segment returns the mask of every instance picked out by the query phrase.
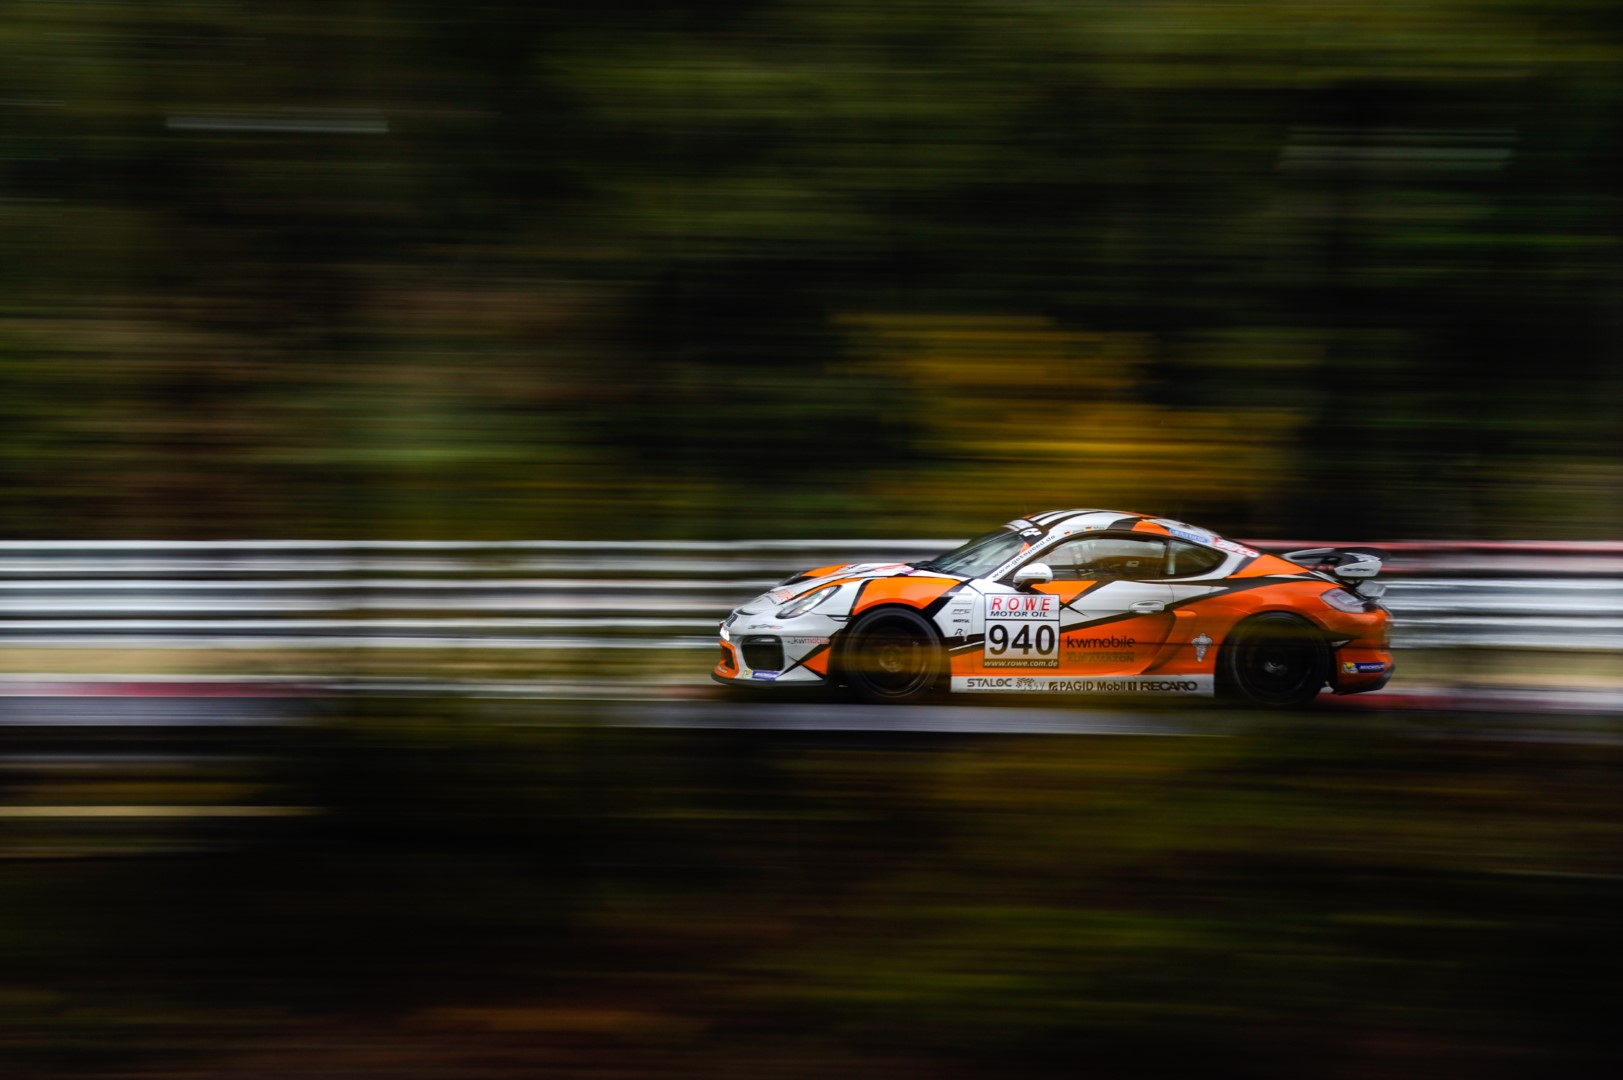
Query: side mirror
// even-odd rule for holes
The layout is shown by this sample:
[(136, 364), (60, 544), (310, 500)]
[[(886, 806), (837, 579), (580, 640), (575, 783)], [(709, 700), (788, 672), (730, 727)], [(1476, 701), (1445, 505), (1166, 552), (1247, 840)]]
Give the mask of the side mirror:
[(1037, 562), (1024, 565), (1016, 571), (1013, 577), (1013, 585), (1018, 589), (1026, 589), (1039, 584), (1045, 584), (1051, 582), (1054, 576), (1051, 568), (1046, 563)]

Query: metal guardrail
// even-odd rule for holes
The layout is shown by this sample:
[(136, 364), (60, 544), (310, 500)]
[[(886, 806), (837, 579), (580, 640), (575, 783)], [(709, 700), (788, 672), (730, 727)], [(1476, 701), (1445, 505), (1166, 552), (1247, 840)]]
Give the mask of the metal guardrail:
[(0, 644), (13, 647), (248, 648), (682, 649), (714, 646), (714, 629), (728, 610), (799, 568), (859, 561), (919, 559), (951, 547), (955, 541), (564, 542), (308, 541), (135, 542), (0, 542)]
[[(712, 647), (716, 622), (737, 603), (805, 567), (860, 561), (906, 561), (949, 549), (956, 540), (614, 541), (608, 542), (312, 541), (0, 541), (0, 646), (35, 648), (309, 648), (676, 649)], [(1384, 575), (1399, 648), (1492, 647), (1576, 650), (1623, 650), (1623, 543), (1463, 542), (1377, 543), (1391, 555)], [(1310, 541), (1250, 542), (1272, 552), (1317, 545)]]

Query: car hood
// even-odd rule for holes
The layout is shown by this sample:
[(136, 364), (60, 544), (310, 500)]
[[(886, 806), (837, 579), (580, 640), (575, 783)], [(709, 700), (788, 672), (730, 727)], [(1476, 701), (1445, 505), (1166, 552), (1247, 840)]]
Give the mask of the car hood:
[(780, 607), (793, 598), (816, 588), (822, 583), (856, 579), (914, 576), (965, 580), (962, 576), (935, 571), (920, 570), (907, 563), (894, 562), (890, 563), (856, 563), (822, 567), (807, 571), (790, 579), (790, 583), (772, 589), (754, 598), (738, 608), (741, 614), (754, 614)]

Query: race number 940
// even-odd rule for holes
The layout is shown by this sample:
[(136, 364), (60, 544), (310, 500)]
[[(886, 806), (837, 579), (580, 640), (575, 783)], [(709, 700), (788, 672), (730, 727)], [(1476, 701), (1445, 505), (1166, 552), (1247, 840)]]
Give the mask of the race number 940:
[(986, 667), (1058, 667), (1059, 601), (1057, 596), (1039, 593), (1023, 593), (1011, 595), (987, 597), (983, 662)]

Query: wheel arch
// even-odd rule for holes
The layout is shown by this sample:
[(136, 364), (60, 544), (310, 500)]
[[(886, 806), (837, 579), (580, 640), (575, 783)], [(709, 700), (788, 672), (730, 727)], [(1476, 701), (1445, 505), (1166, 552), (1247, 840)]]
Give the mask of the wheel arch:
[(935, 639), (937, 645), (946, 651), (946, 639), (939, 626), (926, 612), (927, 604), (914, 604), (893, 597), (852, 611), (847, 622), (832, 639), (830, 673), (834, 678), (843, 680), (844, 656), (853, 636), (851, 632), (860, 623), (878, 614), (900, 612), (915, 616), (928, 626)]
[(1233, 622), (1226, 630), (1218, 646), (1218, 654), (1214, 667), (1214, 687), (1218, 697), (1233, 700), (1243, 700), (1246, 696), (1235, 683), (1235, 674), (1231, 667), (1230, 658), (1233, 651), (1243, 644), (1244, 635), (1257, 623), (1274, 623), (1285, 626), (1287, 620), (1309, 631), (1321, 650), (1320, 660), (1325, 678), (1321, 683), (1319, 691), (1333, 678), (1334, 654), (1332, 631), (1302, 612), (1290, 606), (1273, 603), (1262, 609), (1250, 612)]

